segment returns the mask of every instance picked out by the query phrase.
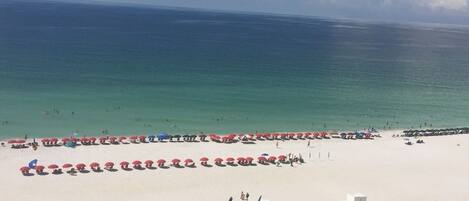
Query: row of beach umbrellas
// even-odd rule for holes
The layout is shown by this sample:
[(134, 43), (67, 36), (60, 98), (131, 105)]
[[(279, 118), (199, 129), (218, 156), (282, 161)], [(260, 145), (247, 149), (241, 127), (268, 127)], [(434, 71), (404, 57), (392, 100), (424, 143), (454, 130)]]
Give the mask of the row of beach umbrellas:
[(83, 145), (111, 144), (132, 143), (144, 143), (162, 141), (180, 141), (181, 139), (186, 142), (194, 142), (198, 140), (205, 142), (208, 142), (207, 138), (214, 142), (225, 143), (231, 143), (239, 141), (269, 140), (278, 140), (301, 139), (325, 139), (329, 138), (329, 134), (326, 132), (299, 132), (297, 133), (268, 133), (246, 134), (230, 134), (226, 135), (212, 134), (206, 135), (202, 134), (198, 135), (170, 135), (165, 133), (161, 133), (157, 135), (152, 135), (144, 136), (146, 135), (134, 136), (112, 136), (90, 137), (65, 137), (60, 139), (56, 138), (44, 138), (40, 140), (44, 146), (57, 146), (71, 144), (75, 145), (79, 143)]
[[(155, 169), (156, 167), (163, 168), (170, 168), (166, 165), (169, 164), (174, 167), (197, 167), (193, 159), (187, 159), (183, 160), (175, 158), (170, 161), (167, 161), (163, 159), (155, 160), (157, 161), (149, 160), (144, 161), (136, 160), (132, 161), (131, 163), (127, 161), (121, 161), (118, 165), (122, 170), (141, 169)], [(64, 170), (71, 171), (71, 168), (75, 168), (79, 172), (87, 172), (86, 168), (89, 167), (92, 171), (97, 172), (102, 171), (100, 163), (96, 162), (89, 163), (91, 164), (79, 163), (74, 165), (70, 163), (66, 163), (61, 165), (53, 164), (48, 165), (47, 169), (51, 169), (53, 174), (61, 173), (62, 169)], [(249, 166), (254, 164), (254, 157), (230, 157), (224, 158), (218, 157), (213, 159), (213, 163), (217, 166), (236, 165)], [(257, 157), (257, 163), (266, 165), (277, 162), (285, 163), (287, 157), (283, 154), (278, 156), (261, 156)], [(20, 168), (20, 172), (24, 175), (31, 175), (30, 171), (33, 170), (39, 175), (47, 174), (45, 172), (46, 166), (36, 165), (32, 167), (25, 166)], [(103, 169), (111, 171), (117, 171), (115, 162), (107, 162), (103, 164)], [(207, 157), (203, 157), (199, 159), (199, 163), (203, 166), (208, 167), (212, 167), (209, 163), (210, 159)]]

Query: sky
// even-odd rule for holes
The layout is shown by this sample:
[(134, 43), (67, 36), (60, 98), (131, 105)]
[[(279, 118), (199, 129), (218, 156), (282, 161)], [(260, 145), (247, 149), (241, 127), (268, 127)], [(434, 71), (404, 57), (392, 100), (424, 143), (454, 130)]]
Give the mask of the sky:
[(332, 18), (346, 18), (383, 21), (412, 22), (441, 23), (448, 24), (469, 24), (469, 0), (52, 0), (55, 1), (66, 2), (120, 4), (134, 4), (148, 6), (159, 6), (182, 7), (232, 11), (253, 12), (263, 12), (279, 14), (304, 15)]

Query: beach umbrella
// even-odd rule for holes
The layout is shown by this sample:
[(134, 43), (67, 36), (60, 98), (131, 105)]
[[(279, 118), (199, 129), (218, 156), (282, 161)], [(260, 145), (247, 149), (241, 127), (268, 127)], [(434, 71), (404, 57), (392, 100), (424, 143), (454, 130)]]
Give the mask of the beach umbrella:
[(183, 162), (185, 162), (185, 166), (193, 166), (194, 164), (193, 165), (193, 160), (191, 159), (187, 159)]
[(246, 159), (243, 157), (238, 157), (237, 160), (239, 164), (242, 164), (246, 162)]
[(147, 168), (151, 167), (154, 162), (151, 160), (146, 160), (144, 163)]
[(8, 140), (7, 143), (12, 144), (18, 143), (17, 142), (17, 141), (13, 139), (12, 140)]
[(69, 140), (70, 142), (70, 138), (66, 137), (65, 137), (61, 139), (63, 145), (64, 144), (65, 145)]
[(160, 140), (164, 140), (169, 138), (169, 134), (165, 132), (159, 132), (158, 135), (158, 139)]
[(143, 163), (141, 161), (137, 160), (136, 160), (131, 163), (135, 166), (139, 166)]
[(126, 161), (122, 161), (121, 163), (120, 161), (120, 166), (122, 167), (126, 167), (130, 164)]
[(63, 169), (64, 167), (64, 169), (73, 167), (73, 165), (69, 163), (65, 163), (67, 164), (63, 164), (62, 167)]
[(207, 157), (203, 157), (199, 160), (202, 161), (208, 161), (209, 159)]
[(86, 166), (84, 163), (80, 163), (74, 166), (79, 170), (83, 170)]
[(178, 159), (173, 159), (172, 162), (174, 166), (179, 166), (180, 160)]
[(245, 159), (247, 164), (252, 164), (252, 161), (255, 159), (251, 157), (246, 157)]
[(164, 166), (165, 161), (166, 162), (164, 159), (159, 159), (157, 162), (158, 166), (160, 167)]
[(302, 133), (296, 133), (297, 138), (302, 138), (304, 134)]
[(35, 167), (35, 169), (38, 174), (42, 174), (45, 167), (40, 165), (39, 165)]
[(121, 143), (122, 141), (127, 139), (127, 137), (123, 136), (121, 136), (118, 138)]
[(22, 173), (23, 174), (29, 174), (30, 168), (25, 166), (24, 166), (20, 168), (20, 170)]
[(28, 163), (28, 167), (31, 169), (35, 169), (35, 168), (37, 165), (38, 160), (36, 159), (33, 160)]
[(139, 141), (141, 142), (145, 142), (146, 140), (146, 136), (138, 136)]
[(22, 144), (26, 142), (25, 140), (16, 140), (17, 145), (18, 144)]
[(90, 137), (89, 140), (93, 145), (96, 141), (97, 140), (96, 137)]
[(258, 156), (258, 161), (262, 163), (263, 162), (267, 160), (266, 157), (262, 156), (260, 156), (259, 158)]
[(138, 136), (130, 136), (129, 139), (132, 143), (135, 143), (138, 138)]
[(231, 162), (235, 161), (236, 160), (232, 157), (228, 157), (226, 160), (226, 161)]
[(278, 160), (283, 162), (284, 161), (286, 160), (286, 156), (284, 155), (279, 155), (278, 158)]
[(102, 144), (106, 143), (105, 142), (108, 138), (104, 136), (102, 136), (98, 138), (100, 143)]
[(220, 164), (224, 161), (223, 160), (222, 158), (215, 158), (214, 160), (216, 165), (222, 165)]
[(50, 169), (55, 169), (59, 168), (59, 166), (55, 164), (52, 164), (47, 167)]
[(99, 163), (95, 162), (94, 162), (89, 165), (92, 169), (93, 168), (99, 167)]
[(112, 162), (106, 162), (105, 164), (105, 168), (106, 167), (112, 168), (114, 165), (114, 163)]
[(271, 156), (268, 158), (268, 162), (269, 161), (273, 163), (275, 162), (276, 158), (275, 156)]

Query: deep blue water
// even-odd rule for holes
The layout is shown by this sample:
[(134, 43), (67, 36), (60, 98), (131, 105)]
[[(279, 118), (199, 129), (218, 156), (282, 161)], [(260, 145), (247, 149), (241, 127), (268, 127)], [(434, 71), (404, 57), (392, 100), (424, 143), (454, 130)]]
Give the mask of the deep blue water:
[(170, 132), (220, 132), (286, 131), (379, 128), (387, 127), (396, 128), (437, 127), (468, 126), (469, 119), (469, 29), (462, 27), (384, 24), (296, 17), (211, 12), (203, 11), (49, 3), (27, 3), (1, 1), (0, 9), (0, 136), (21, 136), (27, 134), (35, 136), (67, 135), (76, 131), (89, 136), (105, 132), (118, 134), (149, 133), (163, 130)]

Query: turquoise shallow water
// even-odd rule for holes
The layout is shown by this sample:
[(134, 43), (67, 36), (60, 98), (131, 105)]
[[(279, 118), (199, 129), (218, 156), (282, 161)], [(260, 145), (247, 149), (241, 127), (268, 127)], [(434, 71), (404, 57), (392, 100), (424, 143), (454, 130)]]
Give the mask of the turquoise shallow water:
[(405, 128), (425, 126), (441, 127), (464, 126), (469, 125), (469, 29), (461, 27), (433, 27), (417, 25), (395, 25), (260, 15), (233, 14), (176, 10), (42, 3), (38, 4), (3, 1), (0, 6), (0, 133), (2, 137), (25, 136), (54, 136), (69, 135), (76, 131), (84, 135), (100, 135), (103, 131), (113, 134), (136, 134), (162, 131), (183, 133), (208, 132), (298, 131), (305, 130), (382, 128), (386, 125), (392, 128)]

